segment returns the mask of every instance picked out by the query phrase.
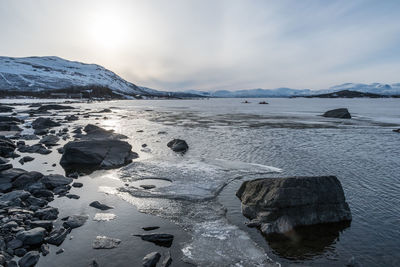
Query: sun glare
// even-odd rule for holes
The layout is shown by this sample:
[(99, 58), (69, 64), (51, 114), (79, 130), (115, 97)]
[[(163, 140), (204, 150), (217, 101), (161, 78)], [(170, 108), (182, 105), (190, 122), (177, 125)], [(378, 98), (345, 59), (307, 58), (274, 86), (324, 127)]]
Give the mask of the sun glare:
[(99, 46), (110, 50), (117, 49), (126, 44), (129, 38), (129, 30), (128, 32), (129, 25), (118, 12), (106, 11), (101, 11), (103, 12), (98, 12), (92, 15), (88, 24), (88, 29), (90, 38), (92, 42)]

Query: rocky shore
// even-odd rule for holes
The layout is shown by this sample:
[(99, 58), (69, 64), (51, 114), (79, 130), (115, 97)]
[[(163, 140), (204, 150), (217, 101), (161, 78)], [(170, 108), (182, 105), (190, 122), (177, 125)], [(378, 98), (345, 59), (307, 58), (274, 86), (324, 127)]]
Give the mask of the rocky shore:
[[(82, 196), (69, 192), (84, 187), (79, 178), (94, 171), (118, 168), (129, 163), (139, 155), (132, 151), (132, 147), (128, 142), (124, 141), (127, 137), (102, 128), (93, 124), (88, 124), (84, 127), (71, 124), (82, 118), (93, 117), (107, 119), (103, 114), (112, 113), (110, 109), (91, 111), (83, 111), (72, 106), (55, 104), (42, 105), (38, 104), (32, 104), (23, 109), (16, 110), (10, 106), (0, 105), (0, 111), (6, 114), (0, 118), (0, 266), (17, 266), (24, 267), (35, 266), (41, 257), (47, 256), (52, 251), (57, 255), (64, 253), (64, 248), (55, 249), (61, 246), (66, 239), (72, 239), (75, 229), (82, 227), (91, 218), (86, 214), (78, 213), (65, 216), (60, 216), (59, 208), (52, 206), (52, 202), (61, 198), (77, 200)], [(36, 161), (35, 157), (48, 157), (49, 161), (61, 157), (59, 163), (65, 174), (48, 174), (43, 172), (26, 170), (19, 168), (14, 168), (13, 163), (17, 160), (21, 165)], [(169, 266), (172, 262), (171, 252), (166, 253), (161, 250), (152, 252), (144, 256), (142, 262), (143, 266), (155, 266), (160, 261), (163, 266)], [(151, 242), (159, 246), (170, 248), (174, 239), (174, 235), (163, 232), (137, 235), (145, 242)], [(113, 249), (120, 245), (121, 239), (102, 235), (98, 235), (93, 241), (92, 245), (93, 249)], [(89, 203), (88, 208), (103, 211), (115, 208), (96, 200)], [(111, 213), (96, 213), (94, 220), (106, 220), (114, 218)], [(88, 260), (87, 266), (99, 266), (97, 260)], [(159, 228), (143, 225), (145, 231), (153, 231)], [(178, 152), (183, 152), (179, 143)], [(56, 162), (50, 166), (57, 167)], [(185, 151), (189, 148), (186, 143)], [(60, 156), (54, 157), (55, 152)], [(46, 160), (43, 164), (49, 165)]]

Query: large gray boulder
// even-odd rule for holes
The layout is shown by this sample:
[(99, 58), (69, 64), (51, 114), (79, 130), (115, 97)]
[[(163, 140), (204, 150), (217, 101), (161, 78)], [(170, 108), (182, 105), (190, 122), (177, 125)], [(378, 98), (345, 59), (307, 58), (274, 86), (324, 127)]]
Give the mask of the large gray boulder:
[(347, 108), (337, 108), (339, 109), (330, 110), (324, 113), (322, 116), (326, 117), (335, 118), (349, 119), (351, 118), (351, 114), (349, 112)]
[(89, 173), (98, 169), (110, 169), (120, 167), (129, 163), (139, 155), (131, 151), (132, 147), (130, 144), (124, 141), (112, 139), (103, 139), (101, 140), (90, 140), (74, 141), (67, 143), (64, 147), (64, 152), (60, 161), (61, 166), (69, 173), (77, 171), (80, 172)]
[(253, 224), (260, 226), (262, 232), (266, 234), (287, 232), (298, 226), (303, 226), (326, 223), (331, 223), (345, 221), (350, 221), (352, 218), (349, 206), (346, 202), (342, 187), (338, 179), (334, 176), (318, 176), (316, 177), (302, 177), (272, 178), (258, 179), (244, 182), (236, 193), (237, 197), (242, 201), (242, 213), (251, 220)]

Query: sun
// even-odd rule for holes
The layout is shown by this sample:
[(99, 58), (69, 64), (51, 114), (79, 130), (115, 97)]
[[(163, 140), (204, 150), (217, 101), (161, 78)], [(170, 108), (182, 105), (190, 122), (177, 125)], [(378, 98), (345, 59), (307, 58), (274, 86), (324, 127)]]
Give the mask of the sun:
[(96, 46), (108, 49), (109, 50), (115, 49), (119, 49), (127, 43), (129, 39), (129, 24), (124, 19), (124, 15), (118, 12), (111, 10), (101, 10), (94, 13), (88, 18), (89, 20), (87, 24), (88, 36), (92, 42), (94, 42)]

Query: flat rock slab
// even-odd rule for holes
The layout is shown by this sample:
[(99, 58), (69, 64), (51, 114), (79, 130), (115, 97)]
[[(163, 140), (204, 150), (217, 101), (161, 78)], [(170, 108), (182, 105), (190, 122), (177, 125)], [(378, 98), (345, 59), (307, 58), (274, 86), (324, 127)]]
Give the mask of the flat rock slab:
[(71, 215), (73, 216), (69, 216), (67, 220), (63, 223), (63, 225), (65, 228), (69, 228), (72, 229), (80, 227), (85, 224), (86, 221), (88, 220), (89, 216), (85, 215)]
[(348, 221), (352, 219), (350, 209), (346, 202), (343, 190), (339, 180), (334, 176), (317, 176), (315, 177), (302, 177), (272, 178), (258, 179), (244, 182), (236, 193), (237, 197), (242, 201), (242, 213), (247, 217), (260, 224), (261, 231), (266, 234), (288, 232), (297, 226), (301, 226)]
[(138, 235), (133, 235), (139, 237), (143, 240), (146, 241), (151, 242), (159, 246), (167, 247), (171, 247), (174, 237), (174, 236), (170, 234), (166, 234), (160, 233), (162, 234), (156, 233), (152, 234), (148, 234)]
[(104, 236), (97, 236), (95, 240), (92, 245), (93, 248), (96, 249), (112, 249), (118, 246), (121, 242), (121, 240), (120, 239), (112, 238)]

